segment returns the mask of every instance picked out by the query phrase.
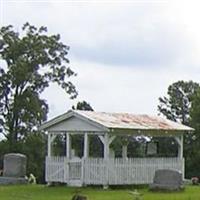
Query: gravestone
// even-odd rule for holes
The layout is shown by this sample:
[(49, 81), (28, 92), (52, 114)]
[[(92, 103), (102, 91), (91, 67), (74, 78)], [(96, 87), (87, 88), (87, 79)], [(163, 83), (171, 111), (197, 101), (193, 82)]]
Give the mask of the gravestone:
[(170, 191), (179, 190), (183, 189), (183, 185), (182, 174), (179, 172), (174, 170), (164, 169), (159, 169), (161, 170), (157, 170), (155, 173), (154, 179), (152, 184), (149, 185), (150, 190), (168, 190)]
[(13, 153), (9, 153), (11, 154), (6, 154), (4, 157), (4, 164), (3, 171), (3, 175), (4, 176), (0, 177), (0, 185), (15, 184), (23, 184), (27, 183), (27, 180), (25, 179), (26, 173), (26, 160), (27, 160), (25, 155), (21, 154)]
[(11, 153), (4, 155), (4, 163), (3, 176), (8, 177), (25, 177), (26, 173), (26, 160), (27, 160), (25, 155), (21, 154)]

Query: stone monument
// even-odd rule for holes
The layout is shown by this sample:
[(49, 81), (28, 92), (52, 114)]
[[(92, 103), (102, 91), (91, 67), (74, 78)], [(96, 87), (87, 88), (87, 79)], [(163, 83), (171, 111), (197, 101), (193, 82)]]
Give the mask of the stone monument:
[(0, 184), (22, 184), (27, 183), (27, 180), (25, 179), (26, 173), (26, 161), (27, 159), (25, 155), (17, 153), (11, 153), (4, 155), (4, 160), (3, 175), (4, 176), (0, 177)]
[(182, 174), (179, 172), (174, 170), (166, 169), (159, 169), (161, 170), (157, 170), (155, 173), (154, 179), (152, 184), (150, 184), (150, 190), (168, 190), (170, 191), (179, 190), (183, 189), (183, 185)]

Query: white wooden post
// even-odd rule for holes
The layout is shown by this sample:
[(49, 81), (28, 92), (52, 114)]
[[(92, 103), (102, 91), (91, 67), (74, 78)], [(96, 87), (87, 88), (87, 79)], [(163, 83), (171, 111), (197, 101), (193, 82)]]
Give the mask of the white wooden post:
[(82, 157), (87, 158), (88, 158), (89, 154), (89, 146), (88, 133), (84, 133), (84, 156)]
[(104, 189), (107, 189), (108, 188), (109, 180), (109, 138), (108, 133), (105, 133), (104, 138), (104, 161), (106, 166), (105, 167), (105, 178), (104, 187), (103, 185)]
[(180, 148), (180, 158), (183, 158), (183, 135), (181, 135), (180, 138), (181, 145)]
[(127, 137), (126, 137), (122, 139), (122, 158), (125, 159), (127, 158), (127, 148), (129, 141)]
[(182, 161), (182, 177), (184, 181), (185, 178), (185, 164), (183, 154), (183, 133), (180, 137), (180, 145), (179, 152), (179, 156)]
[(51, 146), (52, 148), (52, 143), (56, 137), (56, 134), (50, 133), (48, 133), (48, 156), (50, 157), (52, 154), (52, 149)]
[(104, 138), (104, 159), (108, 159), (109, 157), (109, 140), (108, 133), (105, 133)]
[[(48, 141), (47, 154), (48, 157), (51, 157), (51, 133), (48, 132)], [(47, 158), (46, 161), (46, 171), (48, 166), (49, 167), (47, 162)], [(47, 185), (51, 185), (51, 182), (49, 181), (48, 180)], [(46, 174), (46, 178), (49, 178), (48, 176), (50, 175), (48, 174)]]
[(178, 158), (182, 159), (183, 157), (183, 135), (179, 136), (176, 136), (175, 139), (177, 141), (178, 145)]
[(104, 138), (103, 136), (98, 136), (103, 144), (104, 146), (104, 155), (105, 171), (104, 178), (105, 182), (104, 183), (103, 188), (106, 189), (108, 188), (109, 180), (109, 163), (110, 149), (109, 147), (112, 142), (116, 137), (117, 136), (110, 136), (110, 138), (107, 132), (104, 134)]
[(69, 169), (69, 163), (71, 156), (71, 137), (69, 132), (67, 132), (66, 135), (66, 155), (67, 159), (65, 161), (64, 166), (65, 164), (64, 171), (65, 171), (66, 183), (70, 184), (69, 183), (70, 181), (69, 176), (69, 172), (70, 174)]
[(66, 156), (69, 160), (71, 156), (71, 137), (69, 132), (67, 132), (66, 135), (66, 144), (67, 142), (66, 147)]
[(181, 160), (182, 166), (182, 177), (184, 181), (185, 177), (185, 164), (183, 156), (183, 134), (180, 136), (176, 136), (175, 139), (177, 141), (178, 145), (178, 158), (182, 159)]
[[(47, 151), (48, 157), (51, 157), (52, 155), (52, 151), (51, 147), (52, 143), (56, 137), (56, 135), (52, 133), (49, 132), (48, 135), (48, 150)], [(48, 185), (52, 184), (50, 183), (52, 182), (48, 182)]]
[(48, 133), (48, 157), (52, 156), (51, 155), (51, 133)]

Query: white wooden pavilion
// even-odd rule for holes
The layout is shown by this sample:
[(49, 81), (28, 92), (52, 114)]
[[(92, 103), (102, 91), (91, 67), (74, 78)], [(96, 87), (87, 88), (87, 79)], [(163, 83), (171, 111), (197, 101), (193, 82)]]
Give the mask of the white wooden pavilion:
[[(47, 183), (57, 182), (66, 183), (71, 186), (94, 185), (101, 185), (106, 186), (110, 185), (147, 184), (152, 183), (155, 171), (158, 169), (172, 169), (180, 171), (184, 176), (183, 140), (183, 137), (185, 133), (193, 131), (193, 129), (178, 123), (156, 116), (140, 115), (136, 115), (125, 113), (111, 113), (87, 111), (73, 111), (71, 110), (66, 113), (44, 123), (39, 129), (44, 130), (48, 133), (48, 154), (46, 158), (46, 170), (45, 175)], [(122, 148), (122, 158), (115, 158), (111, 152), (110, 146), (117, 136), (123, 137), (132, 136), (146, 136), (150, 137), (154, 136), (165, 137), (173, 137), (178, 145), (178, 152), (176, 157), (156, 157), (134, 158), (127, 158), (127, 144), (124, 144)], [(96, 136), (100, 139), (103, 145), (103, 158), (92, 158), (89, 154), (89, 139), (91, 135)], [(52, 143), (59, 134), (65, 135), (66, 139), (65, 151), (67, 155), (63, 156), (52, 156)], [(80, 135), (84, 136), (84, 143), (83, 158), (74, 157), (74, 153), (71, 147), (71, 137), (74, 135)]]

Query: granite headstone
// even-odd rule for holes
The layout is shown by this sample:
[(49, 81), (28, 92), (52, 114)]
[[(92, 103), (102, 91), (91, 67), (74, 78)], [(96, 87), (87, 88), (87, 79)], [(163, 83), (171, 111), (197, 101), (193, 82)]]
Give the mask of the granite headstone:
[(179, 172), (174, 170), (164, 169), (159, 169), (161, 170), (157, 170), (155, 173), (154, 179), (152, 184), (150, 184), (150, 190), (178, 190), (183, 189), (183, 185), (182, 174)]
[(26, 173), (26, 161), (27, 159), (25, 155), (17, 153), (10, 153), (5, 155), (4, 156), (4, 161), (3, 176), (6, 177), (25, 177)]

